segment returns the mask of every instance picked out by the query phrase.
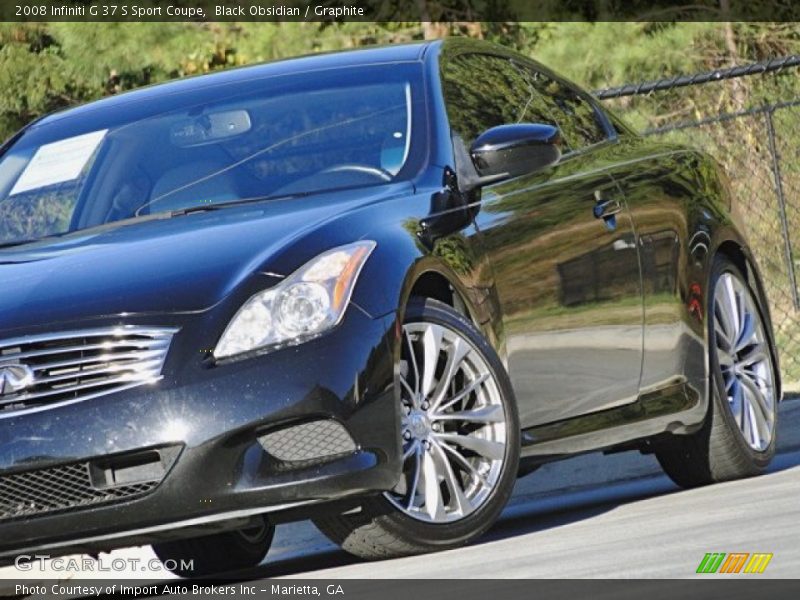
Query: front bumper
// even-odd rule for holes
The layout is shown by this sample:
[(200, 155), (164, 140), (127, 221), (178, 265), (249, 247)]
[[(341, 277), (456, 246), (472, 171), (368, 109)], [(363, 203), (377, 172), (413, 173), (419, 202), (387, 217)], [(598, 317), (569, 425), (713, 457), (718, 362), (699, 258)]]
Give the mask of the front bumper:
[[(250, 515), (308, 507), (308, 512), (327, 502), (384, 491), (395, 486), (402, 470), (399, 414), (394, 395), (393, 327), (391, 319), (373, 319), (352, 306), (341, 324), (331, 333), (305, 344), (229, 364), (215, 365), (208, 360), (207, 328), (187, 325), (176, 335), (164, 369), (164, 379), (156, 384), (49, 410), (0, 418), (0, 477), (46, 469), (70, 463), (115, 461), (148, 449), (167, 450), (171, 458), (160, 484), (132, 499), (0, 520), (0, 558), (31, 551), (109, 550), (116, 547), (184, 535), (193, 527), (215, 522), (218, 528), (241, 526)], [(266, 433), (313, 419), (333, 419), (347, 429), (356, 449), (327, 460), (279, 464), (257, 440)]]

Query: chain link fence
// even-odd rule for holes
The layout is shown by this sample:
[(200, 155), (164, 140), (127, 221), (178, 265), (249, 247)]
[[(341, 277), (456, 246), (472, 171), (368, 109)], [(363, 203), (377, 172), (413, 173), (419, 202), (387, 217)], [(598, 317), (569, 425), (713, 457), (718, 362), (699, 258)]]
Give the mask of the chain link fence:
[(665, 141), (693, 145), (715, 156), (726, 168), (733, 188), (735, 208), (742, 217), (747, 236), (763, 272), (781, 358), (785, 390), (800, 392), (800, 295), (797, 287), (800, 271), (800, 100), (800, 56), (789, 56), (755, 64), (599, 90), (594, 94), (633, 123), (648, 136)]

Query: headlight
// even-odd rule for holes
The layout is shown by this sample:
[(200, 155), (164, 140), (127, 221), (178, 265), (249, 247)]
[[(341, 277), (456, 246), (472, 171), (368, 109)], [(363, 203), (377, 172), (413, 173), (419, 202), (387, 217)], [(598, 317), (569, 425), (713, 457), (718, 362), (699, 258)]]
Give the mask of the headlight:
[(259, 349), (268, 349), (300, 343), (315, 337), (336, 326), (341, 320), (351, 297), (354, 286), (362, 267), (376, 245), (374, 241), (362, 241), (329, 250), (313, 259), (274, 287), (259, 293), (248, 300), (232, 319), (214, 350), (214, 356), (219, 359)]

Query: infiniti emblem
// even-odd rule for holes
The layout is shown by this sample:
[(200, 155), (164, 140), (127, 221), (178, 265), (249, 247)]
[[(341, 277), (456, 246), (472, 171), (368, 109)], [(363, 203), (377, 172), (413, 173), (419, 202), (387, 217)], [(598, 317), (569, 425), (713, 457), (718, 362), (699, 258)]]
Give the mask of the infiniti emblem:
[(8, 395), (16, 394), (30, 387), (34, 382), (34, 374), (32, 369), (26, 365), (18, 364), (11, 364), (9, 365), (0, 365), (0, 397)]

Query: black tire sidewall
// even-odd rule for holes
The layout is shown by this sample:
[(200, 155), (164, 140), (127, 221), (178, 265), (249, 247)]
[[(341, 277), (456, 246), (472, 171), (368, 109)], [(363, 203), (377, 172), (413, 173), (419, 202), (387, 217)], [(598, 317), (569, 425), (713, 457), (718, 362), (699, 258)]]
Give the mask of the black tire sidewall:
[[(750, 294), (758, 311), (767, 339), (773, 372), (774, 382), (778, 381), (779, 374), (775, 372), (774, 353), (765, 318), (762, 299), (749, 280), (736, 265), (723, 256), (718, 256), (712, 268), (710, 280), (707, 318), (710, 379), (710, 401), (714, 413), (711, 418), (721, 418), (731, 431), (738, 449), (749, 457), (752, 462), (761, 470), (769, 464), (775, 453), (777, 433), (777, 409), (775, 414), (773, 435), (769, 445), (761, 452), (750, 447), (740, 429), (728, 404), (723, 377), (716, 351), (716, 334), (714, 328), (714, 307), (716, 287), (722, 275), (728, 273), (737, 278)], [(777, 404), (777, 397), (773, 400)]]
[(459, 545), (482, 533), (491, 526), (505, 506), (514, 486), (519, 463), (520, 445), (520, 432), (516, 401), (506, 369), (495, 351), (477, 328), (468, 320), (449, 306), (435, 300), (427, 299), (423, 301), (412, 300), (408, 305), (404, 322), (431, 322), (456, 331), (472, 344), (485, 360), (491, 371), (499, 390), (505, 411), (507, 432), (505, 458), (502, 472), (496, 486), (482, 506), (463, 519), (452, 523), (433, 524), (420, 521), (402, 513), (382, 496), (375, 499), (377, 511), (385, 513), (377, 518), (383, 527), (395, 534), (431, 548)]
[[(176, 568), (169, 569), (174, 573), (183, 577), (207, 576), (254, 567), (262, 562), (270, 548), (274, 537), (275, 527), (264, 520), (265, 531), (256, 541), (248, 539), (238, 531), (232, 531), (185, 539), (180, 539), (152, 545), (155, 554), (162, 562), (175, 561)], [(182, 561), (193, 561), (195, 569), (187, 570), (181, 569)]]

